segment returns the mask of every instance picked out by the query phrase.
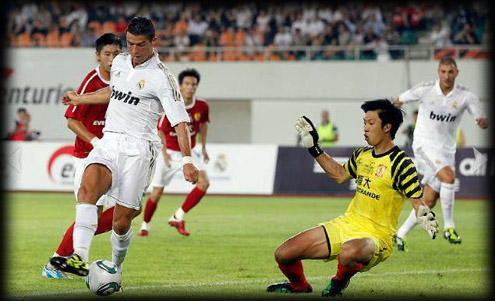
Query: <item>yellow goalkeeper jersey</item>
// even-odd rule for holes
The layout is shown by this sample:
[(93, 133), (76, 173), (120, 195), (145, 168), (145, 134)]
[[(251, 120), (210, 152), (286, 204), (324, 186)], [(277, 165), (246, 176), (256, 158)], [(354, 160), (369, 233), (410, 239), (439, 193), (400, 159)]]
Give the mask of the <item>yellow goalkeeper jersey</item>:
[(345, 171), (356, 180), (356, 193), (346, 211), (346, 214), (356, 218), (381, 234), (394, 235), (397, 229), (399, 217), (405, 198), (421, 198), (423, 193), (415, 166), (411, 159), (399, 147), (395, 146), (384, 154), (376, 155), (373, 147), (363, 147), (358, 149), (353, 152), (350, 158), (344, 165)]

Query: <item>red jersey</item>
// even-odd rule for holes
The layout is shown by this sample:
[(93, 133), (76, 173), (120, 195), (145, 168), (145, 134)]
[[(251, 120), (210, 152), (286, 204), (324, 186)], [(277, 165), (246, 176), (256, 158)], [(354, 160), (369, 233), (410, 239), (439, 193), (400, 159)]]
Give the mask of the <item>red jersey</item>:
[[(191, 149), (195, 147), (196, 141), (196, 136), (200, 128), (200, 124), (211, 121), (209, 119), (209, 108), (208, 103), (204, 100), (193, 98), (193, 101), (190, 105), (186, 106), (186, 111), (188, 112), (191, 122), (187, 125), (189, 125), (189, 131), (191, 135)], [(166, 142), (166, 148), (176, 151), (180, 151), (177, 135), (174, 128), (170, 124), (170, 123), (164, 114), (158, 121), (158, 130), (165, 132)]]
[[(104, 135), (102, 131), (105, 124), (105, 116), (108, 104), (104, 104), (102, 105), (81, 105), (75, 106), (70, 104), (65, 113), (65, 118), (73, 118), (82, 122), (83, 125), (93, 134), (99, 138), (100, 138)], [(103, 79), (99, 72), (99, 66), (93, 70), (89, 72), (81, 84), (77, 92), (79, 95), (96, 91), (108, 86), (110, 82)], [(89, 143), (76, 136), (75, 145), (75, 149), (73, 155), (78, 158), (86, 158), (92, 149), (92, 145)]]

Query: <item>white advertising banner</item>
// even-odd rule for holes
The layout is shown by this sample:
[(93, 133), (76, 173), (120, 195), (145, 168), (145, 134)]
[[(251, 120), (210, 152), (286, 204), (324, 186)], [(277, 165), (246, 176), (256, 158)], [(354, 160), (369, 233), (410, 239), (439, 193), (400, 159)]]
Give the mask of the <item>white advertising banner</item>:
[[(74, 167), (72, 153), (74, 144), (66, 143), (44, 142), (4, 142), (7, 157), (3, 169), (6, 180), (6, 190), (11, 191), (73, 191)], [(209, 193), (220, 194), (272, 194), (273, 192), (278, 146), (272, 145), (208, 144), (208, 150), (210, 161), (207, 165), (207, 170), (210, 181)], [(188, 193), (194, 186), (185, 181), (181, 172), (178, 172), (168, 187), (165, 188), (165, 192), (174, 193)]]

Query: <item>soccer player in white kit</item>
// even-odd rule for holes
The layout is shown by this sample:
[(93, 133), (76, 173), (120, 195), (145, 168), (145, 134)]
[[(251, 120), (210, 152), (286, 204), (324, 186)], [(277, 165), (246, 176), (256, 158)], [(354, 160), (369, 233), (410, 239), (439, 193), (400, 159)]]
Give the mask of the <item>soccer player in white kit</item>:
[[(414, 152), (419, 173), (423, 174), (424, 200), (430, 208), (434, 207), (438, 198), (440, 199), (444, 221), (444, 228), (443, 237), (453, 244), (460, 244), (462, 241), (455, 228), (453, 217), (455, 186), (454, 188), (455, 175), (456, 129), (464, 112), (467, 111), (473, 115), (478, 126), (483, 129), (488, 128), (488, 120), (481, 107), (478, 97), (463, 86), (454, 83), (459, 72), (455, 61), (451, 58), (442, 58), (439, 63), (438, 72), (439, 80), (422, 83), (402, 93), (395, 101), (395, 105), (400, 107), (405, 103), (420, 101), (417, 123), (414, 131), (412, 147)], [(405, 236), (417, 225), (414, 210), (398, 231), (395, 240), (399, 251), (405, 251)]]
[(78, 202), (76, 206), (76, 219), (73, 237), (74, 245), (74, 252), (70, 257), (50, 263), (57, 268), (68, 273), (84, 276), (88, 274), (89, 249), (97, 226), (97, 215), (96, 202), (101, 195), (105, 194), (116, 201), (111, 238), (112, 250), (112, 260), (120, 270), (132, 238), (131, 221), (141, 212), (141, 199), (152, 177), (156, 158), (161, 146), (161, 141), (157, 133), (156, 125), (158, 120), (164, 113), (177, 132), (182, 156), (184, 178), (188, 181), (194, 183), (198, 181), (198, 171), (192, 163), (189, 135), (187, 127), (189, 120), (178, 86), (177, 81), (167, 68), (160, 61), (158, 55), (153, 48), (153, 44), (156, 40), (154, 27), (150, 19), (143, 17), (135, 17), (129, 23), (126, 34), (128, 53), (121, 54), (114, 59), (111, 69), (110, 86), (91, 94), (78, 95), (73, 91), (66, 92), (63, 102), (76, 105), (109, 103), (103, 137), (86, 159), (82, 182), (78, 192)]

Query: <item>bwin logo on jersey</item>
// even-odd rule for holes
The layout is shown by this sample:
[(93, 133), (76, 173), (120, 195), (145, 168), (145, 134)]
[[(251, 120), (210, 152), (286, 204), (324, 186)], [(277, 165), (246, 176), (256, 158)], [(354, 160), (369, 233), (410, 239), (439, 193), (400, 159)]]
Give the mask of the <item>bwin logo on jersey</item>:
[(449, 114), (448, 115), (436, 114), (432, 111), (430, 113), (430, 119), (439, 121), (444, 122), (453, 122), (456, 120), (456, 116)]
[(111, 98), (113, 98), (117, 100), (123, 100), (124, 103), (132, 104), (137, 105), (140, 101), (140, 99), (136, 97), (132, 96), (132, 92), (129, 91), (128, 93), (121, 92), (117, 90), (113, 89), (113, 87), (112, 86), (112, 91)]

